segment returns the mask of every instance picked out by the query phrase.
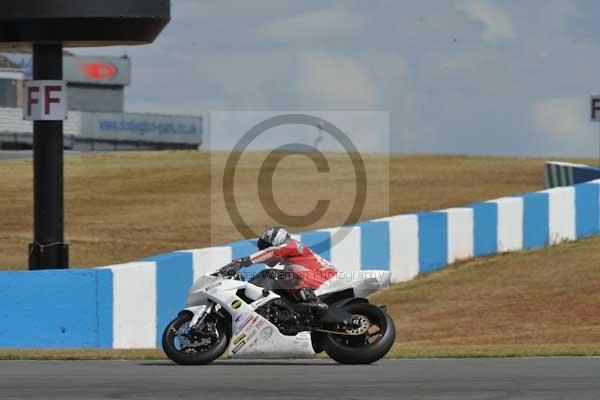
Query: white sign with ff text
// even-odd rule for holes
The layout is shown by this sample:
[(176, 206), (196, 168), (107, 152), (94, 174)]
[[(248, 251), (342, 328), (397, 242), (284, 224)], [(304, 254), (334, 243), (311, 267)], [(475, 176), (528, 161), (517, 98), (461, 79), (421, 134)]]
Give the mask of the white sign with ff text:
[(23, 120), (40, 121), (61, 121), (67, 119), (68, 106), (67, 101), (67, 87), (65, 81), (53, 80), (33, 80), (25, 82), (23, 116)]

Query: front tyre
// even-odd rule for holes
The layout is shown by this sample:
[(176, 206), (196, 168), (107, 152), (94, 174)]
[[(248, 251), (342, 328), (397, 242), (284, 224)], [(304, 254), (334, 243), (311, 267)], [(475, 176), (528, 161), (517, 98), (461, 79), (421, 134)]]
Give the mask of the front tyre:
[(189, 324), (192, 318), (192, 314), (188, 312), (183, 312), (167, 326), (163, 334), (162, 341), (162, 346), (165, 353), (171, 360), (180, 365), (197, 365), (208, 364), (221, 356), (227, 348), (229, 341), (229, 334), (227, 324), (224, 320), (215, 314), (210, 315), (212, 318), (202, 322), (201, 326), (195, 329), (190, 329)]
[(392, 347), (395, 339), (395, 328), (394, 323), (387, 313), (377, 306), (366, 303), (355, 303), (344, 306), (342, 310), (352, 313), (354, 320), (358, 321), (358, 327), (347, 331), (351, 335), (344, 335), (328, 333), (321, 336), (321, 344), (325, 352), (336, 361), (343, 364), (370, 364), (384, 357)]

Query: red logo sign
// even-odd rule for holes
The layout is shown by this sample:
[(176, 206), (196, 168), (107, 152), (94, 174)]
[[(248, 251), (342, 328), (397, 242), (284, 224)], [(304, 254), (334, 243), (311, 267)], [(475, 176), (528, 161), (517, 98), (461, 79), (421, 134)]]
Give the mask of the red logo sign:
[(104, 80), (112, 78), (116, 76), (119, 70), (114, 65), (106, 63), (81, 63), (80, 66), (81, 71), (88, 77), (95, 80)]

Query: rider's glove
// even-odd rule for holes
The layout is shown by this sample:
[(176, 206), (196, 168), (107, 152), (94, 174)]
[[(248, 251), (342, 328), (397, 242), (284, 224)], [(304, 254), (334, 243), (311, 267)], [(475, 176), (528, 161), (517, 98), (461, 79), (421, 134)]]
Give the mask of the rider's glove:
[(223, 275), (227, 276), (234, 275), (242, 268), (244, 267), (252, 264), (250, 257), (246, 257), (234, 260), (229, 264), (223, 267), (219, 272)]
[(247, 257), (245, 257), (237, 259), (231, 262), (229, 265), (234, 266), (240, 268), (246, 267), (247, 266), (252, 265), (252, 262), (249, 256)]

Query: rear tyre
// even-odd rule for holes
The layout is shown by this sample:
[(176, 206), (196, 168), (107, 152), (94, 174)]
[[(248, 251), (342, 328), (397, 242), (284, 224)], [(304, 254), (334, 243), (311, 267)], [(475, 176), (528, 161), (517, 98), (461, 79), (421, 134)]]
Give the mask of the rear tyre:
[(221, 356), (227, 348), (229, 340), (228, 324), (221, 318), (215, 315), (216, 320), (203, 322), (199, 329), (189, 330), (189, 323), (192, 318), (191, 313), (186, 313), (181, 314), (168, 325), (163, 334), (162, 341), (162, 346), (165, 353), (171, 360), (180, 365), (197, 365), (208, 364)]
[(387, 313), (380, 308), (374, 305), (366, 303), (354, 303), (343, 307), (342, 309), (353, 314), (353, 319), (356, 318), (361, 322), (361, 328), (352, 331), (362, 333), (358, 335), (340, 335), (327, 333), (322, 335), (320, 342), (325, 352), (333, 359), (342, 364), (370, 364), (380, 359), (386, 355), (393, 345), (395, 338), (395, 328), (394, 323)]

